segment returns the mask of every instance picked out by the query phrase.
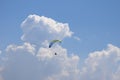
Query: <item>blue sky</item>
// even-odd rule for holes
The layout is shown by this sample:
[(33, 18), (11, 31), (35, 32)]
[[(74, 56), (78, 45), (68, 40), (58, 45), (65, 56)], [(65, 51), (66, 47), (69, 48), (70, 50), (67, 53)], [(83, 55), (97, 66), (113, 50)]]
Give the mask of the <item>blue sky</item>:
[[(4, 0), (0, 0), (0, 46), (0, 50), (2, 50), (4, 51), (8, 45), (13, 44), (19, 45), (24, 43), (25, 42), (21, 40), (21, 36), (23, 35), (23, 32), (21, 28), (21, 23), (30, 15), (34, 14), (51, 18), (56, 21), (63, 23), (68, 23), (71, 31), (74, 32), (73, 36), (70, 38), (65, 38), (62, 45), (64, 48), (68, 50), (68, 54), (75, 53), (75, 54), (80, 56), (80, 58), (84, 58), (88, 57), (89, 53), (96, 51), (100, 51), (104, 49), (106, 50), (108, 44), (111, 44), (117, 47), (120, 47), (120, 3), (119, 5), (120, 1), (118, 0), (73, 0), (51, 0), (53, 1), (47, 0), (16, 0), (8, 0), (10, 1)], [(76, 36), (80, 38), (80, 41), (76, 40), (72, 37)]]

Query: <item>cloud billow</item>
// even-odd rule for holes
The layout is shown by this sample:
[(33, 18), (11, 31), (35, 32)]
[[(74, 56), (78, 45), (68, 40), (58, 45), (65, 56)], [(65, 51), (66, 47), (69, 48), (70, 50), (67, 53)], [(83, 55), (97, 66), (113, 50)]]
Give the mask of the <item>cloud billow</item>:
[(25, 41), (36, 44), (39, 44), (45, 41), (46, 40), (60, 39), (61, 40), (66, 37), (71, 37), (73, 33), (74, 32), (70, 31), (69, 25), (66, 23), (61, 23), (54, 20), (53, 19), (42, 16), (34, 15), (30, 15), (22, 22), (21, 27), (23, 31), (23, 34), (21, 38), (24, 42)]
[(96, 51), (92, 53), (89, 54), (89, 56), (85, 61), (85, 66), (83, 66), (81, 73), (81, 78), (84, 80), (89, 80), (87, 79), (92, 80), (119, 80), (120, 78), (118, 75), (120, 75), (119, 70), (120, 72), (120, 48), (117, 47), (110, 44), (109, 44), (107, 49), (100, 51)]
[[(107, 48), (103, 50), (89, 53), (88, 57), (82, 61), (80, 60), (80, 56), (73, 54), (69, 54), (68, 56), (68, 50), (59, 45), (56, 45), (51, 48), (46, 47), (48, 46), (42, 46), (44, 45), (48, 45), (48, 41), (54, 39), (63, 39), (67, 37), (71, 37), (73, 33), (70, 29), (67, 23), (60, 23), (50, 18), (45, 17), (43, 16), (33, 15), (29, 15), (22, 23), (21, 25), (23, 32), (22, 38), (23, 42), (21, 45), (13, 44), (8, 45), (7, 48), (3, 51), (1, 51), (0, 57), (0, 80), (120, 80), (120, 76), (119, 78), (120, 72), (120, 48), (111, 44), (109, 44)], [(53, 55), (56, 51), (58, 55)], [(40, 44), (39, 47), (36, 45)], [(2, 57), (1, 55), (5, 54)]]

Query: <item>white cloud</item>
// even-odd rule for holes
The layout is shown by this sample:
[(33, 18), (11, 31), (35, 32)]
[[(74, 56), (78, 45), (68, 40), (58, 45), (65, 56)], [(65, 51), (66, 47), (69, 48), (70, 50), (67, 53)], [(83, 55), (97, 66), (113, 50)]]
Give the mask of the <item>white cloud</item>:
[(81, 74), (81, 78), (85, 80), (89, 80), (87, 79), (92, 80), (119, 80), (120, 78), (118, 75), (115, 74), (118, 72), (120, 65), (120, 48), (117, 47), (110, 44), (107, 49), (100, 51), (96, 51), (92, 53), (89, 54), (89, 56), (85, 61), (85, 65), (82, 70)]
[[(76, 55), (68, 55), (67, 50), (58, 45), (57, 45), (51, 49), (43, 47), (39, 47), (41, 48), (37, 51), (38, 52), (34, 51), (35, 46), (33, 46), (29, 43), (26, 43), (32, 46), (33, 48), (33, 52), (37, 55), (32, 55), (28, 48), (27, 48), (28, 46), (25, 46), (26, 42), (25, 44), (18, 46), (11, 45), (11, 47), (8, 46), (6, 50), (6, 54), (8, 58), (8, 60), (4, 63), (8, 64), (3, 68), (6, 69), (2, 71), (3, 78), (6, 80), (11, 80), (15, 79), (20, 80), (20, 79), (24, 80), (28, 79), (31, 80), (35, 79), (36, 80), (89, 80), (87, 79), (92, 80), (118, 80), (120, 79), (119, 74), (120, 76), (120, 48), (117, 47), (110, 44), (109, 46), (108, 44), (108, 48), (101, 51), (96, 51), (92, 53), (89, 54), (88, 58), (86, 58), (83, 65), (80, 64), (80, 57)], [(59, 54), (55, 55), (54, 56), (54, 52), (56, 52)]]
[[(24, 43), (24, 44), (19, 46), (15, 45), (11, 45), (7, 47), (6, 52), (6, 57), (8, 57), (8, 60), (4, 63), (6, 63), (5, 69), (2, 74), (4, 79), (7, 80), (25, 80), (34, 80), (32, 79), (39, 80), (45, 80), (54, 79), (61, 80), (59, 79), (68, 80), (72, 80), (68, 77), (72, 76), (75, 77), (76, 75), (74, 74), (78, 74), (79, 71), (77, 67), (79, 59), (80, 58), (76, 55), (67, 56), (67, 50), (58, 45), (52, 49), (41, 47), (40, 48), (37, 53), (36, 51), (35, 53), (34, 49), (35, 47), (33, 46), (29, 43)], [(37, 55), (32, 55), (31, 52), (33, 52)], [(57, 55), (54, 55), (54, 52), (57, 52)], [(29, 48), (32, 50), (32, 51), (29, 50)], [(30, 48), (31, 46), (32, 48)]]
[(61, 23), (54, 20), (53, 19), (42, 16), (34, 15), (30, 15), (22, 22), (21, 26), (23, 31), (23, 34), (21, 38), (24, 42), (25, 41), (36, 44), (40, 44), (46, 40), (61, 39), (65, 38), (66, 37), (71, 37), (73, 33), (74, 32), (70, 31), (69, 26), (67, 23)]
[[(55, 38), (63, 39), (63, 38), (72, 36), (72, 31), (69, 30), (69, 28), (68, 24), (59, 23), (49, 18), (48, 18), (41, 16), (33, 15), (31, 15), (26, 18), (21, 25), (22, 25), (23, 33), (22, 40), (24, 40), (24, 41), (22, 45), (14, 45), (12, 44), (7, 46), (6, 50), (2, 51), (2, 53), (0, 56), (0, 80), (120, 80), (120, 76), (119, 78), (120, 72), (120, 49), (116, 46), (109, 44), (107, 48), (101, 51), (97, 51), (90, 53), (88, 57), (84, 60), (80, 62), (80, 56), (68, 53), (69, 51), (59, 45), (56, 45), (51, 48), (47, 47), (49, 42), (48, 41)], [(38, 46), (36, 47), (37, 44), (40, 44), (39, 48)], [(57, 55), (53, 55), (56, 51)]]
[(10, 53), (19, 51), (21, 53), (26, 53), (24, 52), (28, 53), (28, 52), (34, 55), (35, 55), (35, 45), (30, 45), (32, 44), (26, 42), (21, 46), (14, 45), (10, 45), (6, 48), (6, 52), (9, 52)]

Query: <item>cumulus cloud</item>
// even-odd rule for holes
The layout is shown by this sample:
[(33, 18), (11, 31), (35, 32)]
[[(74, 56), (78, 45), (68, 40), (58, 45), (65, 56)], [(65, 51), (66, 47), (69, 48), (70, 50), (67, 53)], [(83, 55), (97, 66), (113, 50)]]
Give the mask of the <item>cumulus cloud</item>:
[(89, 56), (85, 61), (85, 65), (82, 70), (81, 74), (81, 78), (84, 80), (89, 80), (87, 79), (92, 80), (119, 80), (120, 78), (118, 75), (115, 74), (118, 73), (120, 65), (120, 48), (117, 47), (110, 44), (109, 44), (107, 49), (100, 51), (96, 51), (92, 53), (89, 54)]
[(42, 16), (34, 15), (30, 15), (22, 22), (21, 27), (23, 31), (23, 34), (21, 38), (24, 42), (25, 41), (36, 44), (41, 44), (41, 42), (44, 42), (46, 40), (61, 39), (65, 38), (66, 37), (71, 37), (73, 33), (74, 32), (70, 31), (69, 25), (66, 23), (61, 23), (54, 20), (50, 18)]
[[(7, 80), (16, 80), (14, 79), (21, 80), (34, 80), (32, 79), (39, 80), (46, 80), (55, 79), (60, 80), (60, 79), (64, 79), (69, 78), (66, 80), (72, 80), (68, 77), (71, 75), (78, 74), (77, 64), (79, 60), (79, 57), (76, 55), (67, 55), (67, 50), (58, 45), (57, 48), (53, 49), (50, 49), (42, 47), (37, 51), (39, 52), (35, 52), (34, 47), (29, 43), (25, 43), (22, 45), (9, 45), (6, 50), (6, 57), (8, 58), (6, 62), (5, 69), (2, 73), (4, 79)], [(58, 55), (54, 55), (54, 51), (58, 51)], [(33, 55), (33, 52), (36, 53), (36, 55)], [(58, 77), (59, 79), (57, 79)]]
[[(84, 64), (81, 65), (80, 58), (79, 56), (73, 54), (69, 55), (68, 56), (67, 50), (58, 45), (52, 49), (41, 47), (40, 48), (37, 52), (34, 50), (35, 46), (33, 46), (29, 43), (25, 43), (22, 45), (11, 45), (7, 47), (6, 52), (6, 57), (9, 59), (5, 62), (6, 64), (4, 67), (4, 71), (2, 68), (2, 77), (0, 78), (4, 78), (6, 80), (11, 80), (15, 79), (20, 80), (20, 79), (24, 80), (28, 79), (31, 80), (35, 79), (36, 80), (89, 80), (87, 79), (92, 80), (118, 80), (120, 79), (119, 74), (120, 76), (120, 48), (117, 47), (110, 44), (111, 45), (108, 45), (107, 49), (105, 49), (101, 51), (96, 51), (89, 54), (88, 59), (87, 57), (84, 61)], [(32, 51), (29, 51), (28, 47), (29, 46), (25, 46), (26, 44), (30, 46), (29, 47), (32, 47)], [(56, 51), (58, 52), (58, 55), (54, 55), (55, 50)], [(34, 52), (35, 55), (34, 56), (32, 52)]]
[[(23, 32), (22, 38), (23, 42), (21, 45), (13, 44), (8, 45), (6, 49), (0, 54), (0, 80), (120, 80), (120, 76), (119, 78), (120, 72), (120, 48), (111, 44), (109, 44), (107, 48), (100, 51), (91, 52), (86, 59), (82, 60), (81, 62), (80, 57), (80, 56), (73, 54), (68, 53), (69, 51), (61, 46), (59, 44), (52, 47), (53, 48), (48, 48), (48, 46), (49, 42), (47, 41), (54, 39), (54, 38), (63, 39), (66, 37), (71, 37), (73, 32), (71, 31), (70, 30), (68, 24), (64, 23), (60, 23), (50, 18), (49, 18), (42, 16), (34, 15), (30, 15), (23, 21), (21, 25)], [(57, 55), (54, 55), (55, 52), (57, 52)], [(36, 45), (40, 44), (40, 46)]]

